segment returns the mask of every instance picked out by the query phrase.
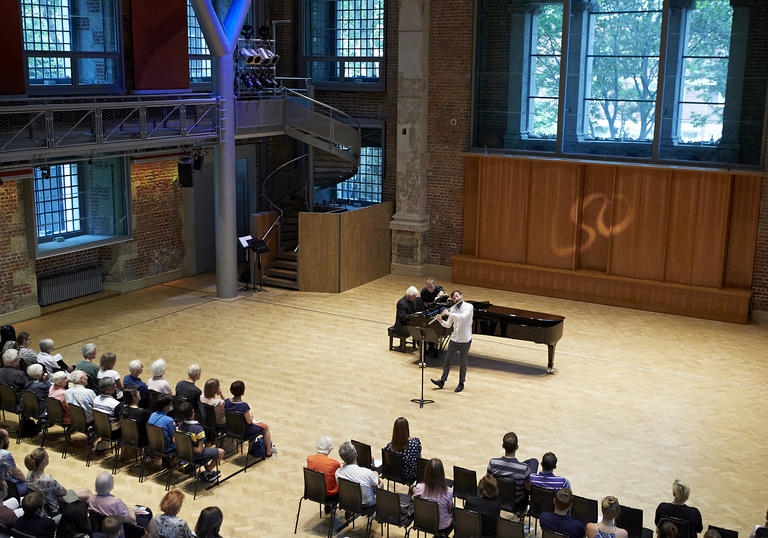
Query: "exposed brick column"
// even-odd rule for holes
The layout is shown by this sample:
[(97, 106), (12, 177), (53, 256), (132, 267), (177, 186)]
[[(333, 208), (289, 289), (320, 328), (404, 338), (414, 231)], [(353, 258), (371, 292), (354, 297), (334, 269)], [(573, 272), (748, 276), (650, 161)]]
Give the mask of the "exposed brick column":
[(396, 205), (396, 212), (390, 224), (392, 232), (392, 257), (393, 271), (397, 271), (397, 266), (402, 265), (419, 267), (424, 265), (427, 252), (424, 235), (429, 227), (429, 220), (426, 210), (426, 199), (428, 156), (427, 140), (428, 124), (427, 118), (428, 104), (429, 50), (429, 0), (401, 0), (399, 7), (398, 41), (397, 122)]

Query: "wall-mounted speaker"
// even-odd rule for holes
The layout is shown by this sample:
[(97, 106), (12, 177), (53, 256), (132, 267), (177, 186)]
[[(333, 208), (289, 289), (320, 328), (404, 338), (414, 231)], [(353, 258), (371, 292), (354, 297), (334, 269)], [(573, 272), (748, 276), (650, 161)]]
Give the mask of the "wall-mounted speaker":
[(184, 157), (179, 159), (178, 164), (178, 178), (180, 187), (187, 188), (193, 187), (193, 162), (191, 157)]

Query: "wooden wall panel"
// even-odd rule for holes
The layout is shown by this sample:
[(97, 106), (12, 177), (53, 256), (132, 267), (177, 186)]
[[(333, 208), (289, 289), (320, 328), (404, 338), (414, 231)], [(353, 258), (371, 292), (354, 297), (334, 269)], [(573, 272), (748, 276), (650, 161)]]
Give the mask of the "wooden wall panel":
[[(250, 219), (250, 232), (252, 236), (262, 238), (274, 221), (277, 216), (277, 211), (268, 211), (251, 214)], [(270, 268), (279, 251), (279, 246), (278, 242), (279, 236), (279, 232), (278, 227), (275, 227), (265, 241), (270, 251), (262, 255), (262, 270)]]
[(545, 267), (566, 268), (573, 268), (576, 249), (576, 226), (580, 203), (580, 182), (579, 165), (575, 163), (548, 161), (536, 161), (531, 163), (530, 172), (530, 183), (528, 197), (528, 212), (526, 241), (527, 247), (526, 263)]
[(479, 176), (480, 193), (479, 210), (481, 217), (478, 229), (477, 256), (484, 258), (501, 261), (524, 262), (526, 251), (526, 228), (529, 174), (529, 162), (515, 159), (494, 159), (482, 163)]
[(301, 212), (299, 216), (299, 289), (303, 291), (326, 292), (339, 292), (339, 251), (340, 221), (339, 214), (329, 214)]
[(664, 275), (664, 261), (665, 257), (667, 220), (670, 190), (670, 179), (667, 173), (659, 174), (658, 170), (638, 167), (618, 167), (615, 185), (610, 262), (610, 273), (629, 277), (656, 280), (662, 280)]
[(762, 177), (758, 175), (753, 176), (735, 175), (733, 179), (732, 198), (732, 205), (729, 220), (728, 248), (724, 284), (729, 287), (746, 288), (751, 288), (754, 262), (762, 183)]
[(670, 205), (672, 209), (669, 218), (667, 237), (667, 250), (665, 264), (664, 281), (685, 284), (691, 284), (692, 267), (695, 239), (697, 231), (693, 224), (697, 219), (699, 192), (699, 178), (697, 173), (675, 173), (672, 180)]
[(613, 183), (615, 171), (613, 167), (601, 165), (584, 165), (584, 183), (582, 191), (581, 210), (581, 220), (579, 234), (579, 262), (577, 267), (599, 271), (607, 272), (610, 244), (610, 239), (612, 216)]
[(477, 255), (477, 236), (479, 221), (478, 205), (479, 197), (479, 175), (480, 161), (477, 159), (469, 159), (465, 164), (464, 205), (463, 253), (467, 255)]
[(731, 189), (732, 183), (730, 174), (710, 174), (698, 173), (699, 190), (697, 219), (691, 224), (696, 231), (692, 259), (691, 285), (713, 287), (721, 287), (723, 283), (727, 245), (729, 211), (731, 202)]
[(393, 211), (393, 202), (385, 202), (340, 214), (340, 266), (339, 291), (344, 291), (369, 282), (390, 273), (390, 257), (391, 253), (389, 224)]

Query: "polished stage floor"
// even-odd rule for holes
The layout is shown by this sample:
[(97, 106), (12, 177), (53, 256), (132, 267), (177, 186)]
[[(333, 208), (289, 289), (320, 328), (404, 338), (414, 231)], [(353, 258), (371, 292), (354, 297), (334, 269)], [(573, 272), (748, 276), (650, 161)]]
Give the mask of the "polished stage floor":
[[(341, 294), (303, 293), (272, 288), (262, 293), (244, 293), (232, 300), (216, 299), (213, 275), (202, 275), (50, 314), (14, 325), (32, 334), (33, 343), (50, 336), (67, 361), (77, 361), (82, 344), (95, 341), (100, 352), (117, 352), (119, 370), (126, 374), (128, 361), (138, 358), (145, 362), (145, 381), (152, 361), (161, 356), (170, 364), (167, 376), (172, 385), (185, 376), (186, 365), (197, 361), (203, 368), (202, 380), (217, 376), (226, 388), (237, 378), (246, 381), (246, 397), (256, 417), (270, 424), (279, 454), (192, 500), (192, 483), (176, 474), (178, 486), (188, 493), (181, 515), (193, 527), (200, 509), (217, 504), (224, 511), (223, 537), (291, 536), (302, 487), (302, 468), (318, 437), (330, 434), (336, 446), (351, 438), (371, 444), (375, 454), (388, 441), (394, 419), (404, 415), (423, 444), (425, 457), (440, 457), (449, 470), (455, 464), (482, 472), (489, 458), (500, 454), (503, 433), (512, 430), (520, 436), (519, 458), (540, 457), (548, 450), (556, 453), (560, 461), (557, 472), (571, 479), (575, 494), (595, 498), (615, 494), (623, 504), (645, 510), (645, 526), (653, 527), (653, 510), (660, 501), (671, 500), (671, 484), (676, 477), (691, 483), (690, 503), (700, 509), (705, 523), (736, 529), (744, 536), (764, 517), (768, 501), (767, 440), (768, 334), (765, 323), (745, 326), (463, 286), (464, 298), (566, 316), (564, 335), (557, 348), (556, 375), (546, 375), (546, 346), (481, 336), (474, 338), (465, 392), (454, 394), (458, 372), (455, 366), (444, 391), (424, 389), (437, 402), (421, 409), (409, 399), (419, 396), (420, 378), (417, 355), (388, 351), (386, 329), (394, 321), (394, 306), (408, 285), (422, 282), (391, 275)], [(75, 437), (71, 457), (59, 458), (62, 435), (54, 428), (50, 473), (67, 487), (92, 486), (95, 476), (110, 465), (109, 457), (85, 468), (83, 439)], [(157, 475), (138, 485), (138, 470), (127, 456), (116, 478), (115, 494), (130, 504), (146, 504), (156, 511), (164, 490), (164, 476)], [(327, 533), (327, 518), (320, 519), (316, 503), (304, 502), (298, 534), (313, 537)], [(19, 465), (36, 444), (26, 440), (11, 447)], [(439, 376), (439, 361), (431, 359), (426, 378)], [(222, 467), (223, 475), (238, 469), (231, 457)], [(344, 535), (363, 536), (361, 525)]]

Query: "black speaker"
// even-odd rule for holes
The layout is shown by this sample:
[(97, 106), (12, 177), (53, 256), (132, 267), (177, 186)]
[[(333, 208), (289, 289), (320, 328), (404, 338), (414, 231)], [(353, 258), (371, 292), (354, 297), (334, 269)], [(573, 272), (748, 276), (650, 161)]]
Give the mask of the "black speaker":
[(193, 163), (191, 158), (187, 157), (180, 159), (178, 163), (178, 178), (180, 187), (187, 188), (193, 187)]
[(203, 166), (205, 158), (205, 156), (203, 153), (199, 153), (194, 156), (193, 165), (193, 169), (197, 171), (201, 170)]

